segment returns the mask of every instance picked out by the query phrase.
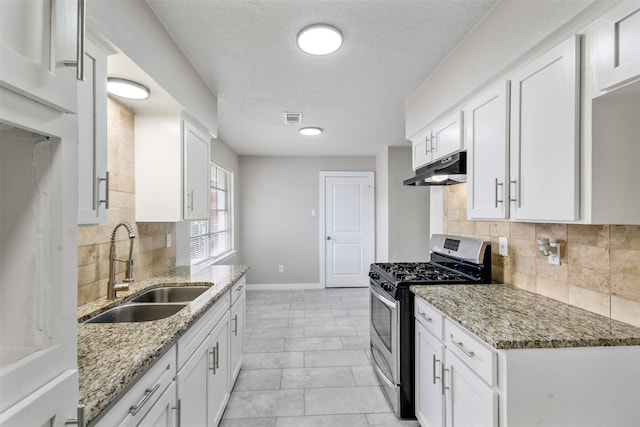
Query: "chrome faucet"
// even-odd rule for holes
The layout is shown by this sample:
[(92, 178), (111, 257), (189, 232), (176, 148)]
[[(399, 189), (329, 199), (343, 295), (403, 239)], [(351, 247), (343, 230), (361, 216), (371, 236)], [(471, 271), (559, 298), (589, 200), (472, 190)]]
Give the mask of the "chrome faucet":
[[(112, 300), (116, 298), (116, 291), (126, 291), (130, 288), (128, 283), (134, 282), (133, 273), (133, 244), (135, 236), (132, 226), (126, 221), (117, 223), (112, 232), (110, 243), (109, 266), (109, 276), (107, 292), (107, 299)], [(115, 239), (117, 230), (123, 225), (127, 230), (129, 234), (130, 244), (129, 256), (128, 260), (118, 259), (116, 255)], [(124, 283), (121, 284), (117, 284), (116, 275), (116, 261), (125, 262), (126, 266)]]

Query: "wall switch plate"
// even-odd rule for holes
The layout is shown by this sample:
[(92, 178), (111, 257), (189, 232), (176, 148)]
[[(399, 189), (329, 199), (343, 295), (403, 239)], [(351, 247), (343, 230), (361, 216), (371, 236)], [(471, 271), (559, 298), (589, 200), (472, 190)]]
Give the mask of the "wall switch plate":
[(508, 238), (506, 237), (499, 237), (498, 240), (498, 252), (500, 256), (504, 256), (504, 257), (508, 256)]
[(311, 211), (311, 216), (314, 217), (316, 216), (316, 211), (317, 210), (313, 209)]
[(278, 271), (279, 273), (283, 273), (284, 271), (284, 265), (279, 265), (278, 267)]
[(548, 263), (551, 264), (556, 265), (560, 265), (561, 247), (560, 243), (552, 242), (550, 242), (550, 246), (557, 249), (555, 253), (550, 254), (548, 257)]
[(166, 234), (166, 248), (170, 248), (172, 245), (172, 236), (169, 232), (169, 234)]

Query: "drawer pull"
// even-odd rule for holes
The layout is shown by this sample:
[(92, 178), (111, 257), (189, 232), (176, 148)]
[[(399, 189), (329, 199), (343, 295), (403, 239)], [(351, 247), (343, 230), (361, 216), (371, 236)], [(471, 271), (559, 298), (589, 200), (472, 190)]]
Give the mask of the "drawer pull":
[(160, 383), (156, 383), (152, 388), (148, 389), (146, 389), (144, 394), (140, 401), (135, 405), (130, 407), (129, 411), (131, 415), (135, 416), (139, 411), (147, 402), (153, 394), (157, 391), (161, 384)]
[(425, 312), (418, 310), (418, 314), (422, 316), (427, 322), (431, 322), (434, 320), (430, 317), (427, 317)]
[(238, 316), (237, 313), (234, 317), (234, 326), (232, 331), (234, 334), (234, 336), (237, 336), (238, 334)]
[(441, 377), (437, 376), (436, 373), (436, 363), (441, 363), (441, 361), (437, 359), (435, 354), (433, 354), (432, 366), (433, 370), (433, 383), (435, 386), (437, 380), (441, 379)]
[(455, 341), (455, 340), (452, 334), (451, 336), (452, 340), (452, 343), (462, 351), (467, 357), (472, 358), (475, 356), (475, 353), (466, 349), (462, 341)]
[(237, 289), (236, 287), (236, 292), (240, 292), (244, 289), (244, 285), (239, 286)]

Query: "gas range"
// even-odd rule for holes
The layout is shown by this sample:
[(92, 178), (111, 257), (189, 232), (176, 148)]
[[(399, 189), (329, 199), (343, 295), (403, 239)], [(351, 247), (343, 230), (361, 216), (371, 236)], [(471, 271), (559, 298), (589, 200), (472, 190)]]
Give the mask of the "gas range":
[(430, 260), (423, 262), (376, 263), (371, 264), (369, 273), (371, 297), (371, 325), (370, 329), (372, 362), (390, 405), (399, 418), (414, 418), (414, 389), (413, 385), (414, 371), (414, 296), (409, 290), (410, 285), (429, 285), (484, 284), (491, 283), (491, 249), (488, 243), (480, 240), (457, 236), (435, 234), (430, 241)]

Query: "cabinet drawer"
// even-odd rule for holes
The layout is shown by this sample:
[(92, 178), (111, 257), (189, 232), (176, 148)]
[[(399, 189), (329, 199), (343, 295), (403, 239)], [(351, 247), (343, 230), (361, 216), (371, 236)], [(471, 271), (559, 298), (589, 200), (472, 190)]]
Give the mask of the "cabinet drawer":
[(418, 297), (415, 300), (415, 319), (431, 333), (441, 341), (443, 338), (443, 316), (439, 311)]
[(177, 364), (179, 370), (191, 356), (213, 328), (229, 309), (230, 305), (230, 299), (229, 292), (226, 292), (185, 334), (178, 339), (177, 358)]
[(246, 276), (242, 276), (232, 287), (231, 292), (231, 304), (233, 305), (235, 302), (242, 294), (245, 289), (246, 285)]
[(176, 348), (171, 346), (171, 349), (148, 370), (132, 387), (127, 393), (123, 395), (96, 425), (101, 427), (124, 426), (130, 426), (137, 425), (154, 405), (157, 400), (163, 395), (164, 390), (171, 385), (176, 373)]
[(444, 333), (445, 331), (445, 345), (452, 353), (456, 355), (468, 366), (485, 381), (490, 385), (497, 385), (497, 356), (494, 350), (489, 347), (469, 332), (450, 320), (445, 318)]

